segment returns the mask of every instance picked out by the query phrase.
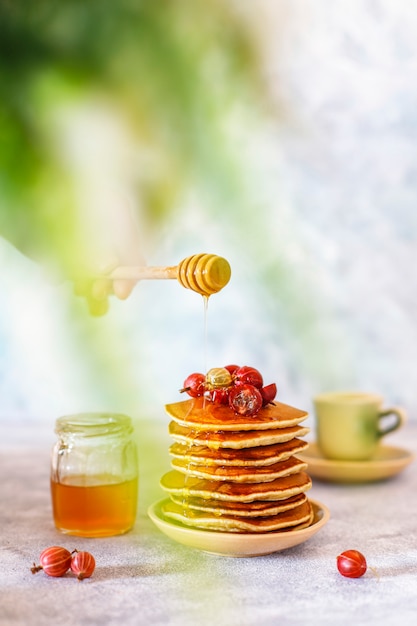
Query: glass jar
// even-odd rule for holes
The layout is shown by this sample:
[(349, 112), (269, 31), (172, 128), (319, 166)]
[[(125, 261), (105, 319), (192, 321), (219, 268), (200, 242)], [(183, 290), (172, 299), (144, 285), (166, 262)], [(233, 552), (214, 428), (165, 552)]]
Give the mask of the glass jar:
[(135, 521), (137, 506), (138, 478), (137, 452), (135, 443), (132, 437), (133, 430), (131, 419), (125, 415), (109, 413), (85, 413), (57, 418), (55, 430), (58, 439), (52, 451), (51, 470), (51, 490), (53, 514), (55, 525), (62, 532), (73, 535), (88, 537), (101, 537), (122, 534), (131, 529)]

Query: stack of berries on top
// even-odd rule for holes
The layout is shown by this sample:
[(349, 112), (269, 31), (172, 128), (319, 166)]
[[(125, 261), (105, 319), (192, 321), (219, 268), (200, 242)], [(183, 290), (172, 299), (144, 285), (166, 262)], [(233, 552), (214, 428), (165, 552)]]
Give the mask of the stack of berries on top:
[(235, 414), (246, 416), (256, 415), (261, 408), (272, 403), (277, 393), (277, 388), (275, 383), (264, 386), (263, 377), (257, 369), (249, 366), (239, 366), (234, 364), (223, 367), (210, 369), (206, 375), (199, 373), (192, 373), (185, 380), (181, 392), (186, 392), (190, 396), (195, 398), (204, 396), (214, 403), (229, 405)]

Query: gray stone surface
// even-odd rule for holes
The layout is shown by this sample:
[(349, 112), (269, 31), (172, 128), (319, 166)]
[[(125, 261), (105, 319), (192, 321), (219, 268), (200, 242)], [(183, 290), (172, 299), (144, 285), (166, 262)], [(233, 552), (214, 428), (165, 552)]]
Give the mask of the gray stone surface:
[[(327, 506), (332, 514), (329, 523), (306, 543), (282, 552), (255, 558), (232, 558), (212, 556), (175, 543), (153, 526), (146, 513), (149, 504), (163, 496), (158, 484), (160, 475), (169, 466), (165, 426), (157, 421), (138, 424), (140, 463), (139, 513), (134, 531), (122, 536), (102, 539), (85, 539), (61, 535), (53, 526), (49, 493), (49, 455), (51, 435), (40, 423), (28, 425), (19, 435), (15, 429), (0, 426), (0, 499), (1, 557), (0, 580), (0, 623), (4, 626), (48, 626), (102, 624), (195, 626), (212, 624), (245, 626), (286, 624), (335, 626), (354, 623), (360, 625), (377, 623), (382, 626), (409, 625), (414, 624), (417, 605), (415, 590), (417, 570), (416, 529), (417, 501), (414, 496), (417, 486), (415, 463), (393, 479), (379, 483), (343, 486), (315, 481), (309, 495)], [(32, 576), (29, 568), (49, 544), (88, 550), (96, 557), (96, 570), (92, 578), (79, 582), (70, 574), (56, 579), (48, 577), (42, 572)], [(370, 567), (362, 579), (341, 578), (336, 568), (336, 557), (341, 551), (354, 548), (363, 551)], [(410, 441), (416, 441), (415, 424), (392, 438), (391, 443), (408, 446)]]
[[(169, 467), (165, 426), (150, 421), (138, 423), (140, 465), (139, 513), (134, 531), (123, 536), (103, 539), (84, 539), (61, 535), (53, 526), (49, 493), (49, 455), (51, 435), (40, 423), (31, 423), (20, 433), (0, 425), (0, 526), (1, 530), (0, 619), (2, 626), (96, 625), (191, 626), (197, 625), (242, 626), (289, 624), (296, 626), (335, 626), (348, 624), (389, 626), (414, 624), (417, 607), (415, 584), (417, 569), (416, 529), (417, 501), (413, 494), (417, 488), (417, 477), (415, 463), (392, 480), (362, 485), (325, 484), (315, 480), (309, 495), (330, 508), (331, 519), (310, 541), (283, 552), (255, 558), (230, 558), (209, 555), (175, 543), (160, 532), (146, 516), (148, 505), (164, 496), (158, 485), (159, 476)], [(29, 568), (49, 544), (88, 550), (96, 557), (96, 570), (92, 578), (79, 582), (70, 574), (54, 580), (41, 572), (33, 576)], [(370, 569), (361, 579), (345, 579), (336, 570), (336, 555), (347, 549), (358, 549), (365, 554)], [(416, 441), (416, 428), (414, 424), (401, 434), (392, 437), (391, 443), (406, 446)]]

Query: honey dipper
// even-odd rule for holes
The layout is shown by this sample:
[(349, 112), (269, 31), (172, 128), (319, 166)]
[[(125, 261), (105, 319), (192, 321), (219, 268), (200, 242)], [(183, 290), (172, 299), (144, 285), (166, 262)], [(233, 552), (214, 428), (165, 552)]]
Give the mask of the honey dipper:
[(149, 266), (119, 266), (108, 275), (107, 278), (114, 279), (140, 280), (147, 279), (177, 279), (182, 286), (192, 290), (204, 296), (209, 296), (220, 291), (230, 281), (231, 269), (227, 260), (219, 256), (212, 254), (201, 253), (188, 257), (183, 260), (176, 266), (161, 267)]

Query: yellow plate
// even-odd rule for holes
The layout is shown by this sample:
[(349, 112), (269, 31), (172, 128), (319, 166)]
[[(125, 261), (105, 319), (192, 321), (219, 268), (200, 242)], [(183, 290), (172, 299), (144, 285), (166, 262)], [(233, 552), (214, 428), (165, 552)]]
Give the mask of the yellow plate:
[(310, 443), (307, 450), (296, 456), (308, 463), (307, 473), (312, 477), (331, 482), (346, 483), (361, 483), (372, 482), (387, 479), (399, 473), (415, 459), (414, 455), (406, 450), (398, 447), (388, 446), (381, 446), (375, 456), (370, 461), (340, 461), (327, 459), (322, 456), (316, 443)]
[(306, 541), (318, 532), (327, 522), (330, 516), (329, 510), (322, 504), (310, 499), (314, 512), (314, 518), (312, 524), (308, 527), (300, 530), (260, 533), (233, 533), (209, 531), (191, 528), (174, 521), (165, 519), (161, 511), (161, 506), (166, 500), (159, 501), (150, 506), (148, 510), (149, 517), (162, 532), (172, 539), (189, 547), (195, 548), (212, 554), (233, 557), (251, 557), (264, 555), (288, 549)]

